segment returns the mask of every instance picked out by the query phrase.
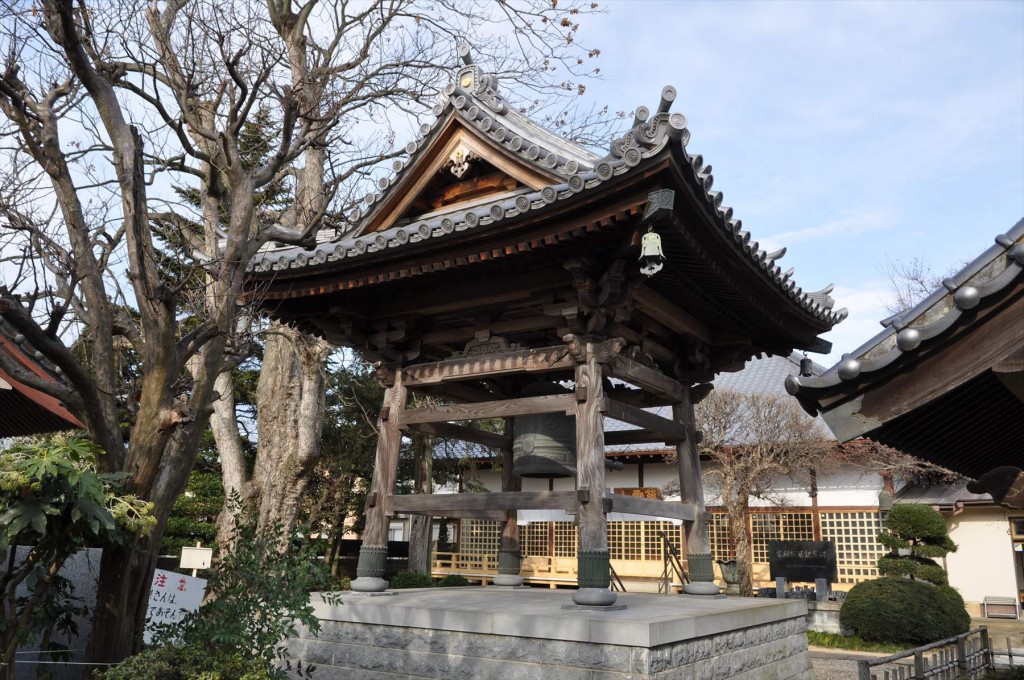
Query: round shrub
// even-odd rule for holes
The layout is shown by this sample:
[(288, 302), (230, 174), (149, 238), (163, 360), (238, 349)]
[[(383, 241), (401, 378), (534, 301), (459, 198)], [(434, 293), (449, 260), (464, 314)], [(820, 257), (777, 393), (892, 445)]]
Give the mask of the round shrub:
[(404, 571), (399, 571), (393, 575), (389, 583), (389, 589), (396, 589), (429, 588), (433, 586), (433, 579), (427, 574)]
[(947, 586), (936, 586), (926, 582), (895, 578), (883, 578), (860, 583), (850, 590), (840, 610), (840, 622), (843, 627), (853, 629), (856, 635), (866, 640), (899, 643), (922, 644), (957, 635), (969, 630), (970, 620), (961, 597), (955, 590)]
[(459, 587), (471, 585), (468, 579), (458, 574), (449, 574), (443, 578), (437, 583), (437, 587)]
[(210, 649), (200, 645), (169, 644), (161, 647), (151, 648), (127, 659), (121, 664), (95, 674), (97, 680), (194, 680), (199, 677), (205, 680), (270, 680), (274, 677), (269, 669), (257, 659), (244, 659), (239, 655), (211, 653)]

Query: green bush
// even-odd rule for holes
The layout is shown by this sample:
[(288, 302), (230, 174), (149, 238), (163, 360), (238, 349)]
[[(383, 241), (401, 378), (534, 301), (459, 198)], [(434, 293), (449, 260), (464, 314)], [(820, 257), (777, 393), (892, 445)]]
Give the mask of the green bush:
[(393, 575), (389, 583), (389, 589), (396, 589), (428, 588), (433, 586), (432, 578), (428, 574), (404, 571), (399, 571)]
[(183, 645), (179, 644), (170, 644), (165, 646), (149, 649), (127, 659), (123, 663), (95, 675), (98, 680), (271, 680), (272, 676), (263, 662), (253, 658), (246, 659), (237, 654), (226, 654), (214, 651), (202, 644)]
[(890, 510), (885, 523), (886, 531), (878, 536), (878, 542), (891, 551), (879, 560), (878, 567), (882, 576), (903, 577), (926, 581), (939, 585), (948, 585), (948, 578), (944, 570), (932, 558), (942, 557), (957, 550), (956, 544), (949, 538), (945, 520), (940, 513), (929, 506), (914, 504), (898, 504)]
[(925, 582), (899, 578), (882, 578), (877, 580), (862, 582), (851, 589), (840, 610), (841, 625), (854, 631), (856, 635), (866, 640), (897, 643), (922, 644), (953, 636), (969, 630), (970, 620), (959, 593), (947, 586), (936, 586)]
[(458, 574), (449, 574), (443, 578), (437, 583), (437, 587), (459, 587), (471, 585), (468, 579)]

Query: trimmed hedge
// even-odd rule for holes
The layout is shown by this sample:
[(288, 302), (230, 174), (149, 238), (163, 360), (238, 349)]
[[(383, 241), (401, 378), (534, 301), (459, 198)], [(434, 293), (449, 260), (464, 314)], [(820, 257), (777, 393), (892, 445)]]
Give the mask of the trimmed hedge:
[(433, 581), (430, 575), (421, 573), (405, 571), (399, 571), (392, 576), (389, 583), (389, 589), (396, 589), (429, 588), (433, 586)]
[(464, 576), (457, 574), (449, 574), (436, 583), (437, 587), (462, 587), (471, 585), (469, 581)]
[(854, 630), (856, 635), (866, 640), (897, 643), (924, 644), (966, 632), (970, 625), (970, 618), (965, 609), (963, 599), (955, 589), (947, 586), (937, 586), (925, 582), (899, 578), (883, 578), (860, 583), (850, 590), (840, 610), (841, 626)]

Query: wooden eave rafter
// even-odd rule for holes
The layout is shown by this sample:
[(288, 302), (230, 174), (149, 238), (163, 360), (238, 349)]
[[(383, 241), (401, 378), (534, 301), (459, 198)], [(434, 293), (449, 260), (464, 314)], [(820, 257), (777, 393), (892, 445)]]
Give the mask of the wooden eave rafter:
[(460, 116), (452, 112), (428, 149), (421, 153), (414, 165), (405, 171), (401, 181), (387, 189), (387, 195), (366, 219), (361, 228), (352, 235), (357, 236), (385, 230), (393, 226), (418, 198), (438, 172), (448, 163), (451, 155), (461, 146), (533, 191), (561, 181), (558, 176), (527, 165), (513, 156), (464, 121)]

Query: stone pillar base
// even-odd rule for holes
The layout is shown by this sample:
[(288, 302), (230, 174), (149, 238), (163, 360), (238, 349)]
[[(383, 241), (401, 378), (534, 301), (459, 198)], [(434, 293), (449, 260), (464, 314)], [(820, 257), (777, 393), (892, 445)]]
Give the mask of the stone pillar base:
[(573, 602), (578, 605), (591, 606), (609, 606), (614, 604), (617, 599), (617, 594), (606, 588), (594, 588), (584, 587), (572, 592), (572, 598)]
[(493, 578), (493, 585), (498, 586), (522, 586), (524, 581), (522, 576), (510, 574), (499, 574)]
[(388, 582), (384, 580), (387, 551), (386, 546), (363, 546), (360, 550), (359, 559), (357, 567), (357, 578), (351, 582), (351, 590), (358, 592), (381, 592), (387, 588)]

